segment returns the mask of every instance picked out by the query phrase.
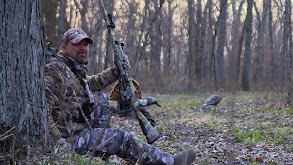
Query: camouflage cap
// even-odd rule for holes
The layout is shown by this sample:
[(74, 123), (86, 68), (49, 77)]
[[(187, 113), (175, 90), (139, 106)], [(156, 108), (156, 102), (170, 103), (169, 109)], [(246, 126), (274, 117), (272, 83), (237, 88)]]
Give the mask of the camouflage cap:
[(82, 29), (78, 28), (72, 28), (68, 30), (63, 34), (62, 41), (63, 43), (68, 44), (66, 43), (70, 42), (74, 44), (76, 44), (80, 42), (81, 40), (86, 39), (87, 39), (89, 44), (93, 44), (93, 40), (89, 37), (87, 35)]

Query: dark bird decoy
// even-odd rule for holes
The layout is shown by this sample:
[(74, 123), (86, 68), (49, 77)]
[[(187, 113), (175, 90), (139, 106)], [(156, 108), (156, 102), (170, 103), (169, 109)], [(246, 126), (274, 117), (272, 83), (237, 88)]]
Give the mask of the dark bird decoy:
[(141, 106), (149, 106), (155, 104), (160, 107), (162, 106), (159, 104), (157, 99), (153, 97), (149, 96), (150, 97), (144, 97), (141, 101)]
[(204, 103), (201, 109), (202, 111), (206, 106), (210, 105), (215, 106), (215, 110), (216, 108), (216, 107), (220, 102), (222, 99), (222, 91), (225, 90), (221, 88), (220, 90), (219, 88), (219, 95), (212, 95), (207, 98)]

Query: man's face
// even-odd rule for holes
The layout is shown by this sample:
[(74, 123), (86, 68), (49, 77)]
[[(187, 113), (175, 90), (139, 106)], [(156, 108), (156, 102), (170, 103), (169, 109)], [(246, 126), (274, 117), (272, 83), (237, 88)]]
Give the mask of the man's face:
[(67, 53), (69, 56), (79, 63), (85, 63), (87, 60), (87, 56), (89, 49), (89, 44), (87, 40), (85, 39), (84, 39), (79, 42), (80, 43), (74, 44), (70, 42), (66, 45), (63, 44), (61, 48), (62, 48), (63, 52)]

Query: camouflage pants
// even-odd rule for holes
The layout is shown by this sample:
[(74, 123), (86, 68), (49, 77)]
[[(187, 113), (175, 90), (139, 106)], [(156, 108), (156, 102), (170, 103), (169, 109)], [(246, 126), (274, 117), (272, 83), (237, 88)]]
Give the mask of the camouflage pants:
[[(79, 133), (76, 137), (74, 144), (75, 151), (80, 154), (84, 154), (88, 152), (93, 150), (96, 145), (96, 153), (103, 153), (109, 156), (115, 154), (119, 157), (124, 159), (131, 160), (134, 162), (141, 158), (143, 160), (143, 164), (152, 165), (172, 165), (174, 162), (172, 155), (163, 152), (157, 148), (148, 144), (147, 144), (136, 138), (130, 134), (124, 131), (117, 129), (106, 128), (104, 134), (103, 132), (103, 128), (94, 128), (92, 131), (85, 129)], [(102, 138), (99, 138), (102, 134)], [(98, 139), (100, 139), (98, 143), (97, 142)]]
[(109, 100), (104, 93), (105, 92), (99, 91), (97, 91), (93, 93), (92, 99), (95, 103), (92, 107), (93, 110), (91, 114), (90, 115), (90, 123), (93, 128), (103, 128), (108, 121), (110, 106), (110, 102)]

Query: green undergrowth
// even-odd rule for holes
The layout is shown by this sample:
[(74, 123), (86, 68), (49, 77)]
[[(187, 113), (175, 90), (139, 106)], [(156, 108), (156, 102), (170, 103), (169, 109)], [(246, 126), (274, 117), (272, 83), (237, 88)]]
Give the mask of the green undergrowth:
[(171, 94), (169, 95), (157, 95), (153, 97), (156, 97), (158, 99), (159, 103), (165, 106), (165, 107), (174, 108), (191, 107), (202, 106), (203, 102), (203, 99), (201, 95), (197, 94)]
[(225, 122), (213, 121), (209, 121), (211, 122), (205, 123), (201, 126), (203, 126), (207, 128), (213, 129), (219, 126), (222, 126), (226, 124)]
[[(153, 96), (157, 98), (163, 107), (162, 111), (170, 113), (173, 112), (181, 115), (172, 115), (172, 122), (179, 123), (182, 121), (181, 116), (182, 114), (191, 113), (190, 117), (200, 120), (210, 115), (202, 124), (194, 124), (194, 127), (197, 128), (202, 126), (211, 129), (217, 129), (217, 127), (227, 125), (227, 122), (218, 120), (223, 118), (229, 121), (233, 118), (234, 123), (229, 123), (233, 127), (232, 132), (239, 140), (239, 142), (246, 144), (256, 144), (260, 142), (265, 142), (273, 144), (286, 144), (288, 141), (293, 140), (293, 133), (292, 126), (282, 126), (283, 124), (277, 119), (279, 118), (291, 116), (293, 115), (293, 108), (290, 109), (286, 108), (282, 108), (282, 104), (281, 100), (282, 94), (267, 92), (239, 92), (233, 93), (223, 92), (224, 96), (216, 111), (211, 107), (207, 107), (211, 113), (203, 112), (199, 112), (199, 109), (207, 97), (212, 94), (217, 94), (217, 92), (210, 93), (186, 94), (179, 94), (159, 95)], [(233, 111), (232, 115), (236, 114), (236, 118), (228, 115), (231, 110)], [(293, 148), (292, 146), (288, 146), (289, 150)], [(187, 114), (183, 117), (189, 116)]]
[[(74, 154), (74, 155), (68, 152), (61, 152), (54, 158), (52, 158), (41, 161), (36, 162), (33, 164), (40, 165), (50, 165), (55, 164), (70, 165), (74, 164), (83, 165), (87, 165), (90, 157), (89, 155), (82, 155)], [(97, 164), (101, 165), (105, 164), (109, 165), (113, 165), (115, 164), (111, 163), (101, 160), (100, 158), (95, 157), (91, 159), (91, 164)]]
[[(237, 127), (236, 127), (231, 131), (235, 134), (234, 135), (238, 137), (238, 141), (245, 144), (256, 144), (260, 142), (265, 142), (269, 144), (285, 144), (293, 140), (293, 128), (284, 126), (282, 127), (271, 126), (267, 126), (257, 129), (252, 129), (244, 128), (240, 126)], [(292, 149), (293, 146), (287, 146), (289, 150), (293, 150)]]
[(244, 129), (240, 127), (237, 127), (232, 130), (232, 131), (238, 138), (239, 140), (237, 141), (246, 144), (256, 144), (263, 141), (270, 142), (274, 140), (268, 136), (266, 136), (263, 130), (250, 130)]

